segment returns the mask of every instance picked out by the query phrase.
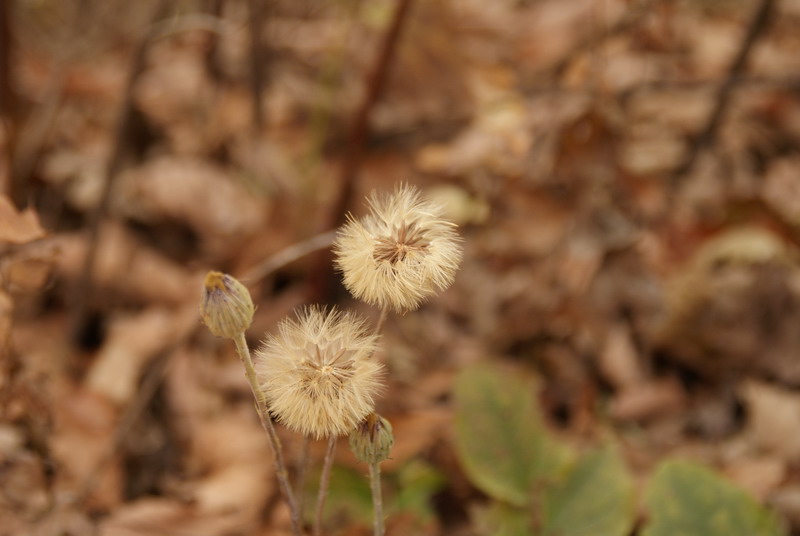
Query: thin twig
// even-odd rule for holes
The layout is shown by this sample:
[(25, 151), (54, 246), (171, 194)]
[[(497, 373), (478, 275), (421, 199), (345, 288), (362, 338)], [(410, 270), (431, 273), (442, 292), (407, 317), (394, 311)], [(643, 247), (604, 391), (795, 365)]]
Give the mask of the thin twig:
[(297, 474), (295, 484), (295, 489), (297, 494), (298, 510), (300, 519), (303, 519), (305, 504), (305, 493), (304, 493), (308, 471), (310, 444), (311, 441), (309, 436), (304, 436), (302, 442), (300, 453), (297, 462)]
[[(220, 82), (224, 80), (224, 70), (222, 67), (219, 52), (220, 34), (213, 32), (208, 35), (206, 52), (204, 58), (207, 71), (213, 80)], [(204, 8), (208, 16), (222, 20), (225, 0), (206, 0)]]
[(675, 182), (690, 174), (694, 167), (700, 154), (707, 148), (713, 145), (729, 104), (732, 93), (737, 86), (755, 45), (767, 28), (774, 8), (775, 0), (761, 0), (752, 18), (735, 57), (729, 68), (727, 77), (717, 91), (715, 104), (703, 128), (690, 143), (686, 156), (674, 173)]
[(249, 12), (250, 40), (251, 79), (252, 103), (252, 112), (253, 126), (259, 133), (263, 124), (263, 107), (261, 98), (264, 82), (264, 67), (265, 57), (262, 37), (264, 14), (264, 9), (263, 0), (249, 0), (248, 4)]
[(81, 273), (75, 289), (72, 312), (72, 334), (77, 336), (83, 329), (88, 308), (93, 292), (93, 277), (99, 242), (100, 226), (108, 211), (114, 182), (123, 167), (136, 112), (133, 95), (136, 82), (145, 69), (147, 53), (159, 30), (158, 22), (165, 17), (171, 4), (168, 0), (160, 0), (155, 8), (148, 28), (138, 45), (131, 63), (121, 105), (121, 110), (114, 138), (113, 149), (104, 173), (101, 195), (92, 217), (89, 229), (88, 246)]
[(322, 536), (322, 523), (325, 504), (328, 492), (331, 470), (333, 463), (337, 440), (336, 435), (331, 435), (329, 438), (321, 475), (317, 499), (315, 520), (314, 527), (314, 536)]
[[(6, 133), (5, 145), (7, 154), (15, 154), (16, 136), (18, 128), (18, 110), (12, 65), (12, 43), (11, 2), (0, 2), (0, 120)], [(23, 206), (25, 196), (20, 191), (20, 185), (16, 185), (12, 166), (13, 160), (7, 159), (9, 166), (7, 176), (9, 182), (4, 185), (5, 193), (19, 206)]]
[(301, 536), (300, 520), (297, 502), (289, 479), (284, 460), (280, 440), (274, 428), (268, 409), (265, 396), (258, 383), (250, 352), (245, 337), (244, 333), (240, 333), (234, 340), (237, 352), (242, 361), (251, 390), (256, 400), (257, 412), (263, 428), (267, 433), (273, 452), (273, 463), (277, 480), (290, 509), (290, 514), (293, 532), (297, 536)]
[(380, 463), (369, 463), (371, 488), (374, 511), (374, 518), (373, 525), (374, 531), (374, 536), (384, 536), (384, 522), (383, 507), (380, 471)]
[[(369, 125), (373, 110), (382, 95), (396, 52), (402, 31), (412, 4), (412, 0), (397, 0), (397, 4), (389, 27), (382, 41), (380, 50), (370, 71), (365, 94), (360, 104), (348, 137), (338, 179), (338, 195), (332, 204), (325, 228), (335, 228), (342, 224), (354, 190), (354, 183), (361, 164), (365, 145), (369, 132)], [(320, 255), (313, 281), (312, 292), (316, 301), (325, 301), (329, 293), (331, 254)]]
[(260, 264), (248, 270), (240, 279), (245, 282), (259, 280), (269, 275), (278, 269), (308, 254), (320, 249), (330, 246), (336, 235), (336, 230), (325, 232), (314, 236), (306, 240), (294, 244), (284, 249), (273, 255)]

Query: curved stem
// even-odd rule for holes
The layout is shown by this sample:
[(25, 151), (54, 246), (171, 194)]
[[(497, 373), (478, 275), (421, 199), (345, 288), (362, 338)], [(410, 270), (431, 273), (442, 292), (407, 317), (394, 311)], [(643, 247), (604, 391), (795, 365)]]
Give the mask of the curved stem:
[(324, 511), (324, 507), (328, 492), (331, 470), (333, 463), (337, 436), (331, 435), (328, 441), (328, 447), (325, 455), (322, 473), (320, 478), (320, 482), (317, 500), (315, 521), (314, 528), (314, 536), (321, 536), (322, 532), (322, 519)]
[(374, 334), (379, 335), (388, 316), (388, 306), (384, 306), (381, 311), (379, 319), (376, 326)]
[(379, 463), (372, 463), (369, 465), (370, 473), (370, 478), (374, 512), (374, 517), (373, 528), (374, 536), (384, 536), (384, 526), (383, 509), (382, 494), (380, 476), (380, 467)]
[(256, 401), (257, 412), (263, 428), (267, 433), (273, 453), (273, 463), (279, 486), (289, 506), (293, 532), (294, 536), (302, 536), (298, 506), (288, 476), (284, 460), (280, 441), (274, 428), (268, 409), (265, 396), (258, 384), (253, 364), (246, 341), (244, 333), (240, 333), (234, 340), (237, 352), (244, 365), (247, 378)]

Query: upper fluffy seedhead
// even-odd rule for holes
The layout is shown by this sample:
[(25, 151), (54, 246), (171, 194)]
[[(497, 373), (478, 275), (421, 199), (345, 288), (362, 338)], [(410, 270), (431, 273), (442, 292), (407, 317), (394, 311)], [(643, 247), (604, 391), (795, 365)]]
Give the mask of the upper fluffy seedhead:
[(215, 271), (211, 271), (205, 276), (200, 308), (202, 321), (214, 335), (230, 338), (234, 338), (245, 331), (251, 325), (255, 309), (250, 293), (244, 285), (230, 275)]
[(461, 242), (453, 223), (442, 219), (440, 207), (423, 200), (418, 190), (410, 185), (401, 185), (390, 195), (379, 196), (374, 194), (368, 199), (370, 212), (360, 220), (350, 218), (340, 230), (334, 243), (337, 267), (343, 274), (344, 284), (356, 298), (380, 307), (389, 307), (399, 312), (416, 309), (427, 297), (451, 285), (462, 257)]
[(371, 356), (376, 348), (377, 336), (370, 333), (364, 321), (355, 315), (309, 306), (294, 319), (283, 320), (278, 327), (278, 334), (269, 337), (256, 353), (256, 371), (271, 412), (285, 425), (305, 435), (317, 438), (347, 434), (374, 409), (374, 396), (380, 391), (382, 366)]

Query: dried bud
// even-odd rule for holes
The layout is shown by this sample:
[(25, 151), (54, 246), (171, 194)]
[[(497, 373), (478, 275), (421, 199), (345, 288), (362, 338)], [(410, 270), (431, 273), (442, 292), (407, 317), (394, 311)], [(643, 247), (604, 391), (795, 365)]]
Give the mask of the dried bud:
[(387, 459), (394, 441), (391, 423), (379, 415), (372, 413), (350, 434), (349, 441), (351, 450), (359, 461), (366, 463), (379, 463)]
[(245, 286), (230, 275), (215, 271), (211, 271), (205, 277), (200, 309), (203, 322), (214, 335), (233, 339), (245, 331), (251, 325), (255, 309), (249, 292)]

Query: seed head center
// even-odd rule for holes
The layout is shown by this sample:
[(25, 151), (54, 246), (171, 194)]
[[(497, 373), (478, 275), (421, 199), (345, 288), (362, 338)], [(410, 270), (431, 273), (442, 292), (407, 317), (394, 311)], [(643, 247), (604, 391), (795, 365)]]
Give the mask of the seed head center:
[(409, 254), (427, 249), (429, 245), (424, 236), (424, 233), (418, 229), (415, 223), (410, 223), (395, 228), (389, 236), (379, 238), (373, 252), (373, 256), (374, 260), (380, 262), (384, 261), (393, 264), (404, 261)]

